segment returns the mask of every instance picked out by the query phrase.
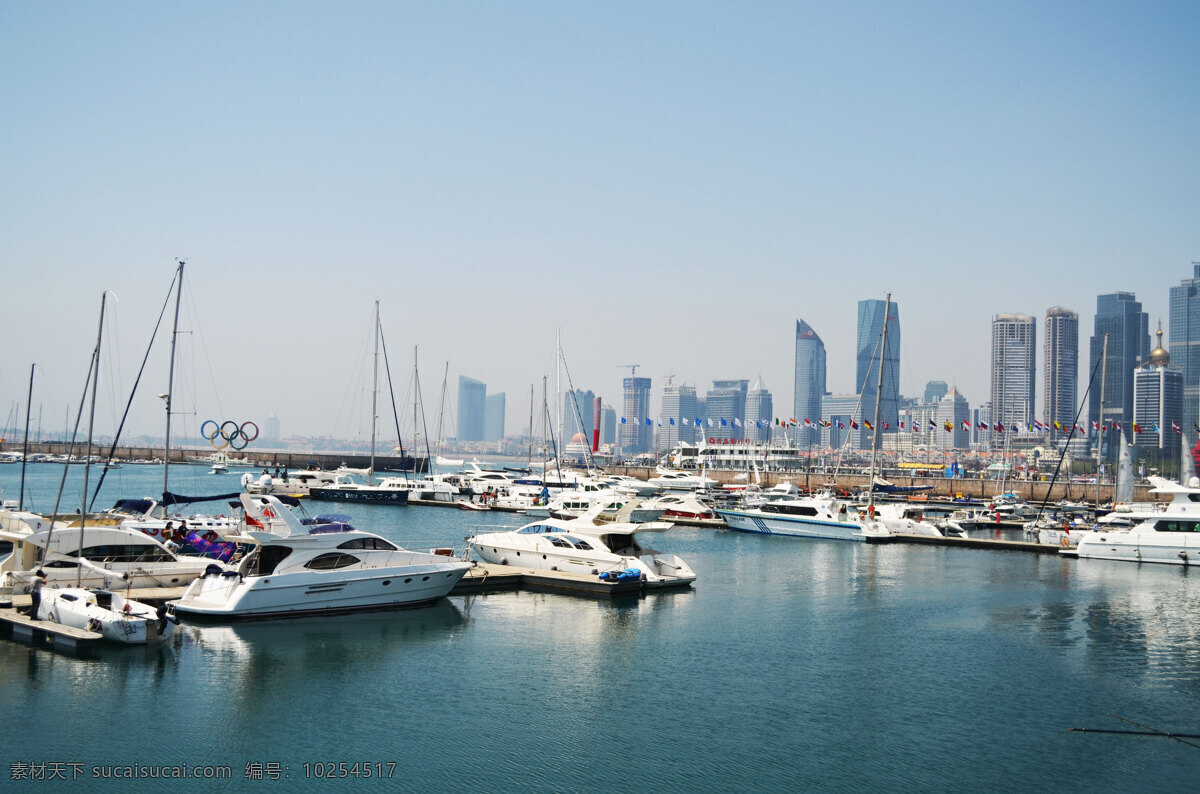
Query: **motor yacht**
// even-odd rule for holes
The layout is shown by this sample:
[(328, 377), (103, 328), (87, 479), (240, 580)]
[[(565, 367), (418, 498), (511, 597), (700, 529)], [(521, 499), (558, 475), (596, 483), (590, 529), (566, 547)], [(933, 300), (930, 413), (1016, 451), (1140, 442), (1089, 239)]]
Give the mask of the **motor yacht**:
[(813, 496), (774, 500), (754, 508), (732, 509), (717, 508), (716, 512), (732, 530), (756, 533), (858, 541), (864, 541), (871, 537), (886, 537), (892, 533), (879, 521), (870, 521), (866, 505), (853, 505), (825, 492)]
[(1148, 505), (1130, 505), (1131, 509), (1111, 512), (1090, 532), (1083, 533), (1074, 549), (1061, 549), (1061, 554), (1083, 558), (1183, 565), (1200, 563), (1200, 480), (1193, 478), (1185, 485), (1152, 476), (1150, 494), (1171, 496), (1171, 502)]
[(181, 599), (170, 603), (174, 612), (192, 620), (232, 620), (322, 615), (413, 606), (432, 602), (448, 594), (473, 564), (452, 557), (449, 549), (439, 553), (406, 550), (376, 534), (356, 529), (343, 521), (321, 521), (305, 524), (274, 496), (243, 494), (245, 532), (234, 539), (256, 545), (235, 571), (211, 570), (190, 585)]
[(37, 619), (100, 633), (106, 640), (126, 644), (142, 644), (162, 642), (170, 637), (178, 620), (169, 614), (165, 606), (156, 608), (128, 598), (116, 591), (68, 587), (60, 589), (43, 588)]
[(694, 571), (676, 555), (659, 552), (642, 544), (639, 538), (640, 533), (663, 532), (673, 526), (667, 522), (629, 523), (592, 523), (600, 508), (595, 507), (588, 514), (572, 520), (545, 518), (514, 530), (478, 534), (467, 539), (475, 554), (486, 562), (542, 570), (556, 570), (610, 577), (624, 571), (636, 571), (645, 588), (660, 588), (690, 585), (696, 578)]
[(362, 502), (376, 504), (406, 505), (410, 496), (410, 490), (402, 478), (386, 478), (378, 484), (366, 484), (355, 481), (351, 475), (339, 474), (332, 484), (312, 488), (309, 493), (310, 498), (317, 500), (354, 502)]

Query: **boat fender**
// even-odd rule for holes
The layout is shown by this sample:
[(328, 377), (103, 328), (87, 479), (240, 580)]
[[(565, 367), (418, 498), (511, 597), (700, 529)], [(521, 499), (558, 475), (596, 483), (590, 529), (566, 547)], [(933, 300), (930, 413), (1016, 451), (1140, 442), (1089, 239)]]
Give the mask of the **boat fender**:
[(1061, 539), (1060, 543), (1063, 548), (1069, 547), (1069, 541), (1068, 537), (1064, 535)]
[(500, 563), (502, 565), (508, 565), (508, 561), (506, 557), (502, 557), (504, 558), (501, 558)]
[(101, 621), (95, 618), (92, 618), (88, 620), (87, 626), (88, 630), (93, 631), (98, 633), (102, 631), (103, 627)]

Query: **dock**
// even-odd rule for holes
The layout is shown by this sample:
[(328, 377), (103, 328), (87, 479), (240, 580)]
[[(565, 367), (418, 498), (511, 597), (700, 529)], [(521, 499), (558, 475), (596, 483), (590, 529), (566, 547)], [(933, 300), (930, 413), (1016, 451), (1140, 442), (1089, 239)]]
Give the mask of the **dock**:
[[(97, 632), (75, 628), (48, 621), (34, 620), (27, 615), (10, 608), (0, 609), (0, 631), (17, 641), (36, 646), (49, 646), (58, 650), (74, 653), (85, 651), (103, 639), (103, 635)], [(24, 605), (28, 607), (29, 599), (26, 595)]]
[(980, 538), (939, 537), (898, 534), (877, 538), (867, 537), (867, 543), (887, 543), (894, 542), (995, 550), (1020, 551), (1047, 554), (1058, 554), (1062, 547), (1054, 544), (1043, 544), (1026, 541)]

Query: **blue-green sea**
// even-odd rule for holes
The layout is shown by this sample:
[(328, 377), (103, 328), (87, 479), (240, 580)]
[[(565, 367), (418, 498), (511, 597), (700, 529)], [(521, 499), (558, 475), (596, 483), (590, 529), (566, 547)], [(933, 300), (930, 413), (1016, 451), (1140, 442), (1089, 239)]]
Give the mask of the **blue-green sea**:
[[(524, 591), (450, 597), (430, 608), (359, 616), (199, 627), (184, 625), (165, 649), (106, 649), (88, 660), (0, 640), (0, 723), (6, 726), (0, 789), (108, 790), (164, 787), (162, 780), (117, 780), (116, 773), (213, 773), (204, 766), (227, 767), (229, 779), (168, 781), (167, 787), (205, 790), (340, 787), (352, 790), (451, 791), (1195, 791), (1200, 785), (1200, 740), (1071, 732), (1069, 728), (1139, 729), (1117, 717), (1162, 731), (1200, 733), (1200, 571), (1009, 552), (803, 540), (678, 527), (654, 539), (657, 547), (682, 555), (699, 574), (693, 589), (619, 601)], [(308, 512), (350, 512), (355, 524), (416, 548), (456, 545), (478, 525), (519, 525), (520, 516), (429, 508), (309, 504)], [(161, 491), (161, 468), (130, 465), (110, 472), (97, 505)], [(171, 468), (172, 490), (197, 494), (237, 489), (238, 472), (216, 477), (199, 465)], [(27, 506), (49, 512), (62, 468), (44, 463), (27, 468)], [(0, 466), (2, 497), (16, 499), (19, 465)], [(77, 507), (79, 471), (67, 486)]]

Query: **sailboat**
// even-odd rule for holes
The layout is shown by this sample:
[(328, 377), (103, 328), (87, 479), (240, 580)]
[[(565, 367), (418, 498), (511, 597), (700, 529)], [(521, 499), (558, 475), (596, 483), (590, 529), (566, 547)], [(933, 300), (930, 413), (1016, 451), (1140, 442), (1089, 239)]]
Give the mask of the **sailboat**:
[(315, 500), (322, 500), (397, 505), (407, 505), (410, 494), (407, 481), (403, 478), (386, 478), (378, 484), (374, 480), (377, 424), (379, 345), (382, 332), (379, 313), (379, 300), (375, 301), (374, 358), (371, 415), (370, 467), (368, 471), (368, 482), (364, 484), (356, 482), (347, 474), (339, 474), (332, 484), (310, 490), (309, 497)]

